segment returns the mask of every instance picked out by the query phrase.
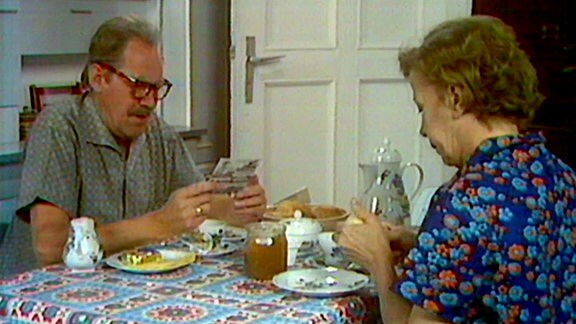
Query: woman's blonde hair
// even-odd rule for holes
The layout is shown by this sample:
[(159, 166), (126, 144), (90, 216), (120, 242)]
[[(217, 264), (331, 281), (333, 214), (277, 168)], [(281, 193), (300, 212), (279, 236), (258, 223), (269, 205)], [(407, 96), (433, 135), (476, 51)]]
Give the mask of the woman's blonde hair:
[(398, 57), (402, 73), (406, 78), (413, 71), (418, 72), (439, 89), (447, 89), (452, 86), (462, 87), (461, 103), (468, 111), (484, 121), (495, 117), (510, 120), (523, 127), (531, 120), (544, 98), (539, 92), (537, 74), (526, 53), (520, 48), (513, 29), (497, 18), (486, 16), (473, 16), (443, 22), (428, 33), (419, 47), (401, 49)]

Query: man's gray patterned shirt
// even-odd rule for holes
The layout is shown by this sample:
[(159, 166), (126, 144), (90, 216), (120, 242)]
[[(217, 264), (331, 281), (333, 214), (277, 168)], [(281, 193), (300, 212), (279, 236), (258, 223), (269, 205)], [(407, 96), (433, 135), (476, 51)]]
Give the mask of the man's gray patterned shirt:
[[(26, 150), (17, 215), (28, 222), (30, 207), (39, 200), (49, 202), (67, 211), (72, 217), (87, 216), (95, 218), (99, 224), (141, 215), (160, 208), (174, 190), (203, 179), (186, 149), (182, 140), (173, 128), (155, 115), (148, 132), (138, 138), (133, 144), (128, 159), (123, 156), (121, 148), (105, 125), (94, 101), (88, 97), (81, 103), (75, 100), (70, 100), (42, 111), (34, 125)], [(32, 249), (29, 226), (16, 218), (0, 249), (0, 253), (8, 252), (10, 248), (28, 252)]]

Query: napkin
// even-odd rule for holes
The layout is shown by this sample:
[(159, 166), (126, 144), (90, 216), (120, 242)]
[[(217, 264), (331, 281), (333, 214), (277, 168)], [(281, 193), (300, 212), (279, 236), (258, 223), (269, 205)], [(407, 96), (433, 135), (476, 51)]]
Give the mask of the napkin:
[(277, 205), (285, 201), (296, 201), (305, 204), (310, 204), (311, 200), (311, 199), (308, 187), (305, 186), (292, 193), (276, 202), (275, 205)]

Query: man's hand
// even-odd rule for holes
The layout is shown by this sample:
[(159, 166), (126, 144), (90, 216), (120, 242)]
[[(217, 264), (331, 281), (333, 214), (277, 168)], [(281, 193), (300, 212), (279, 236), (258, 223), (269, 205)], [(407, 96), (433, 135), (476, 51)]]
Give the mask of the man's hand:
[(267, 203), (266, 192), (264, 188), (260, 185), (258, 177), (256, 176), (251, 178), (247, 187), (237, 193), (234, 197), (235, 214), (239, 225), (243, 225), (252, 222), (261, 220), (262, 216), (266, 209)]
[(156, 219), (168, 234), (174, 236), (190, 231), (198, 227), (205, 219), (210, 212), (211, 206), (212, 192), (216, 189), (218, 185), (212, 182), (201, 182), (177, 190), (172, 193), (169, 199), (166, 203), (156, 215)]

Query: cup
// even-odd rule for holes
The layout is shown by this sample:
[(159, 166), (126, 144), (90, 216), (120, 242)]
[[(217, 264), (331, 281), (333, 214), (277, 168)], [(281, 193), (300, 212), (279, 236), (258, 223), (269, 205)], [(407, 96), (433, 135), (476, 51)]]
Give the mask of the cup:
[(204, 222), (199, 225), (198, 230), (203, 233), (206, 234), (213, 236), (222, 236), (227, 227), (227, 225), (224, 221), (211, 219), (205, 219)]
[(346, 258), (341, 248), (336, 241), (335, 232), (330, 231), (328, 232), (323, 232), (318, 235), (318, 242), (324, 254), (324, 260), (327, 265), (339, 267), (346, 267), (349, 263)]
[(245, 273), (247, 277), (259, 280), (270, 280), (275, 275), (287, 270), (287, 242), (285, 234), (285, 227), (283, 224), (276, 222), (262, 221), (264, 222), (252, 223), (246, 226), (248, 233), (245, 254)]

